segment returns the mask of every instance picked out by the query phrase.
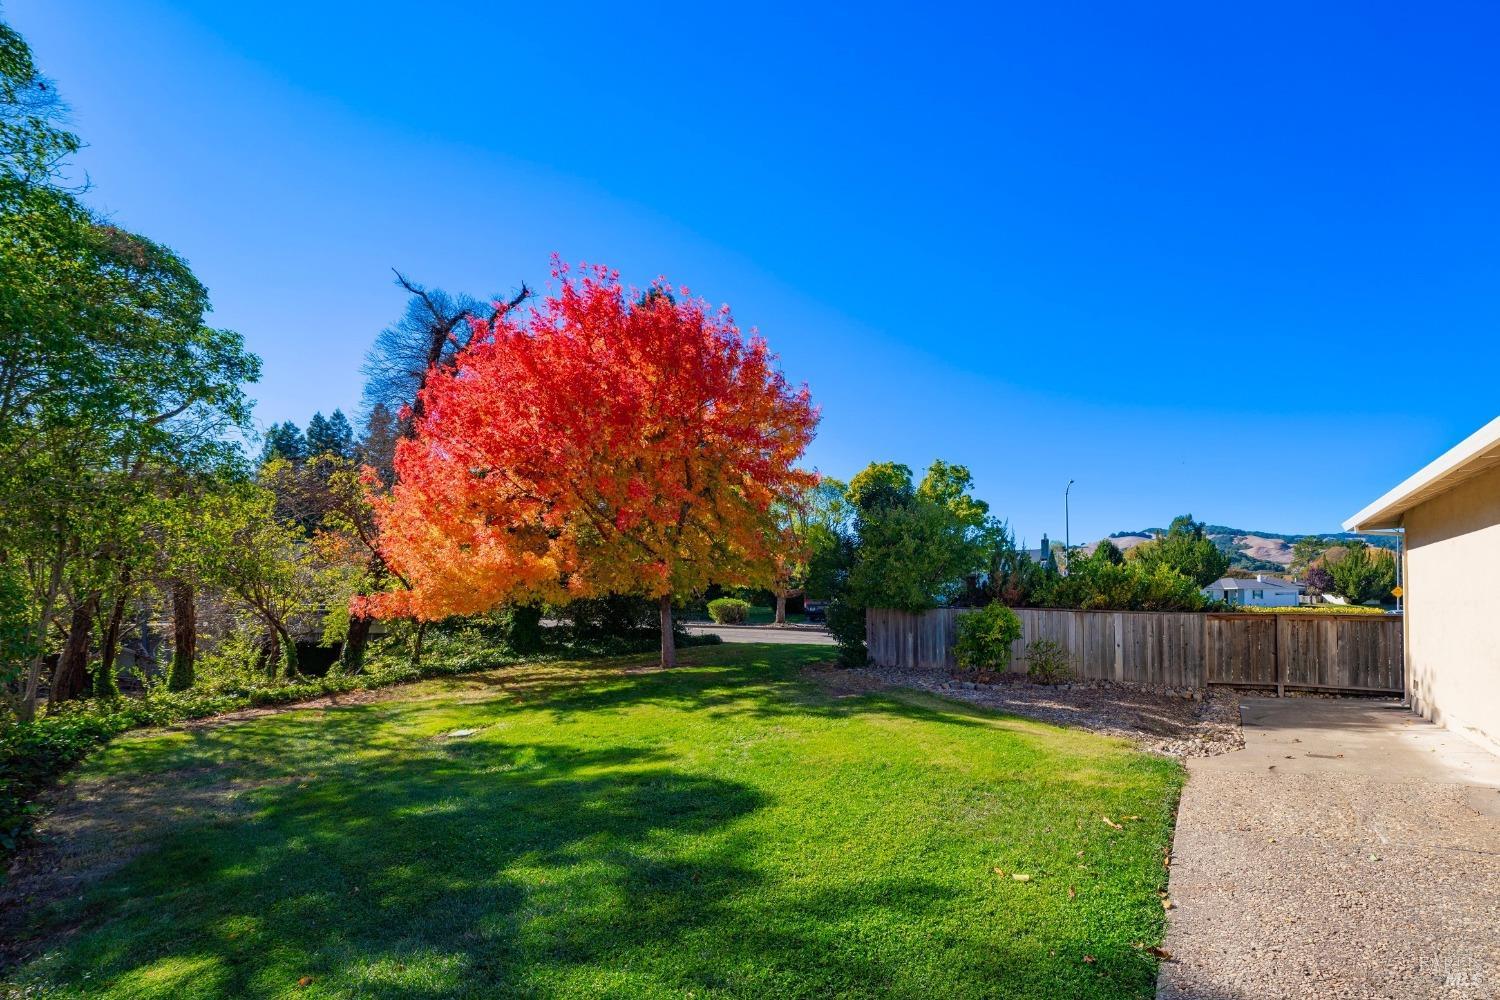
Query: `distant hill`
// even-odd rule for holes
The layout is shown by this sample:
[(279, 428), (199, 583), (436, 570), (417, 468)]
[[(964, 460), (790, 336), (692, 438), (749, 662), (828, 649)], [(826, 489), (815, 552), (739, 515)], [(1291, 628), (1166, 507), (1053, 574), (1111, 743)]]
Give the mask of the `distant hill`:
[[(1205, 525), (1206, 532), (1221, 549), (1231, 554), (1231, 568), (1267, 571), (1282, 571), (1291, 563), (1293, 543), (1306, 535), (1242, 529), (1221, 525)], [(1397, 549), (1397, 539), (1387, 536), (1337, 532), (1316, 535), (1334, 544), (1362, 540), (1375, 547)], [(1148, 540), (1158, 533), (1165, 533), (1166, 528), (1149, 528), (1136, 531), (1121, 531), (1108, 536), (1123, 551)]]

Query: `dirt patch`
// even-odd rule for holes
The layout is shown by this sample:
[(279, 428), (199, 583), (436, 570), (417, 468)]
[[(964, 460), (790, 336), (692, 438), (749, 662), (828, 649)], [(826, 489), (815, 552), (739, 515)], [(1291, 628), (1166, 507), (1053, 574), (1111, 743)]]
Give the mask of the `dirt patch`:
[(1101, 734), (1129, 739), (1144, 750), (1176, 757), (1208, 757), (1239, 749), (1245, 745), (1239, 722), (1238, 696), (1232, 691), (1211, 690), (1193, 697), (1103, 681), (1042, 686), (1025, 681), (1023, 675), (1000, 675), (987, 684), (939, 671), (878, 667), (847, 669), (812, 667), (807, 675), (835, 696), (848, 697), (889, 688), (915, 689), (1046, 722), (1083, 728)]

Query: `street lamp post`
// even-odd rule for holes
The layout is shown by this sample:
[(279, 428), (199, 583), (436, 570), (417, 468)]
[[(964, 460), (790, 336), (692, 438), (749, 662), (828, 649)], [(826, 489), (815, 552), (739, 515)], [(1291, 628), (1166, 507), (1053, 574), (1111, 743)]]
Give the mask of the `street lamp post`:
[(1070, 479), (1065, 490), (1065, 535), (1064, 566), (1066, 570), (1070, 560), (1071, 545), (1070, 544), (1070, 520), (1069, 497), (1071, 487), (1075, 481)]

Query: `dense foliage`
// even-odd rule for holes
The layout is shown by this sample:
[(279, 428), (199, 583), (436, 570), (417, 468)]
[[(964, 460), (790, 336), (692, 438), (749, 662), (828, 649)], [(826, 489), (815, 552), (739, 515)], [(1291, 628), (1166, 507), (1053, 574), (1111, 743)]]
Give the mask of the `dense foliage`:
[(1152, 573), (1162, 567), (1186, 578), (1200, 587), (1206, 587), (1224, 575), (1230, 565), (1230, 555), (1222, 550), (1208, 535), (1204, 524), (1193, 520), (1191, 513), (1173, 519), (1167, 532), (1131, 548), (1127, 554), (1127, 560), (1141, 564)]
[(746, 601), (739, 599), (726, 597), (709, 601), (706, 606), (707, 613), (713, 622), (720, 624), (738, 624), (743, 623), (747, 620), (751, 605)]
[(1383, 603), (1392, 600), (1396, 579), (1395, 559), (1390, 553), (1355, 542), (1338, 558), (1328, 562), (1326, 567), (1334, 593), (1355, 605), (1377, 602)]
[[(634, 302), (613, 273), (595, 268), (576, 278), (559, 265), (560, 290), (523, 319), (502, 311), (474, 335), (450, 371), (435, 372), (420, 395), (424, 415), (397, 449), (395, 487), (374, 499), (384, 558), (412, 586), (371, 596), (364, 606), (378, 615), (429, 619), (487, 610), (505, 603), (561, 602), (604, 594), (638, 594), (659, 600), (663, 622), (671, 620), (671, 600), (718, 583), (771, 584), (783, 539), (777, 508), (795, 505), (817, 477), (795, 468), (817, 421), (807, 390), (788, 386), (763, 339), (742, 336), (729, 314), (659, 283)], [(663, 663), (671, 663), (670, 628), (663, 630)]]
[(955, 653), (960, 666), (970, 671), (983, 669), (1001, 671), (1008, 669), (1012, 656), (1012, 644), (1022, 637), (1022, 628), (1019, 618), (1008, 608), (998, 603), (991, 603), (985, 607), (958, 617)]

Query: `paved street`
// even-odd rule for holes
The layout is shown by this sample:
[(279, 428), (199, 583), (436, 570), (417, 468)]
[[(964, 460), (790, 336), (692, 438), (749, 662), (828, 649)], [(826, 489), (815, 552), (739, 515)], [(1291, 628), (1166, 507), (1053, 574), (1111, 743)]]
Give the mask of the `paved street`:
[(718, 634), (725, 642), (738, 643), (771, 643), (784, 644), (835, 645), (833, 638), (821, 627), (804, 625), (781, 627), (766, 625), (736, 626), (723, 626), (704, 623), (689, 623), (684, 626), (691, 634)]

